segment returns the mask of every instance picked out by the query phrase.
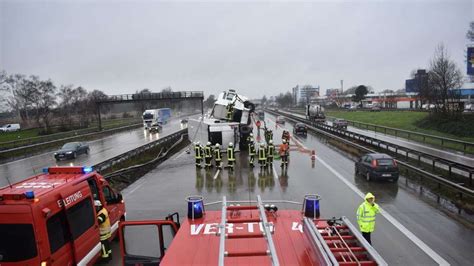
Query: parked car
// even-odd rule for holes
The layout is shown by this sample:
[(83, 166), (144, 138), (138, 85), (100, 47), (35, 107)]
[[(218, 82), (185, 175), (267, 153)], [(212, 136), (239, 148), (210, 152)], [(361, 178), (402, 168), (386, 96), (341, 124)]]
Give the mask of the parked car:
[(372, 112), (377, 112), (381, 111), (381, 108), (378, 106), (374, 106), (369, 110)]
[(185, 124), (188, 123), (188, 119), (184, 118), (185, 119), (181, 119), (180, 123), (181, 121), (181, 124)]
[(305, 124), (301, 123), (296, 123), (293, 128), (293, 134), (296, 135), (300, 134), (307, 135), (307, 126)]
[(347, 130), (348, 122), (346, 120), (342, 119), (335, 119), (332, 124), (333, 126), (334, 127), (339, 129), (343, 129)]
[(282, 116), (277, 116), (276, 119), (276, 123), (279, 124), (285, 124), (285, 118)]
[(81, 142), (71, 142), (63, 145), (61, 149), (54, 153), (54, 158), (58, 161), (62, 159), (75, 159), (78, 155), (83, 154), (88, 154), (90, 150), (88, 144)]
[(399, 169), (395, 160), (390, 156), (386, 154), (378, 153), (372, 153), (362, 156), (355, 164), (355, 174), (364, 176), (368, 181), (375, 180), (392, 180), (393, 182), (397, 182), (399, 177)]
[(12, 132), (20, 130), (20, 124), (7, 124), (0, 127), (0, 132)]

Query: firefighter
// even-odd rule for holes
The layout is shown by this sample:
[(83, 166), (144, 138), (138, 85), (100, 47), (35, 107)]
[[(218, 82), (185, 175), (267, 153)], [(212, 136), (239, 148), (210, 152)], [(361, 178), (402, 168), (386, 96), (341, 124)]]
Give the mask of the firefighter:
[(284, 130), (282, 134), (282, 140), (285, 140), (289, 145), (290, 136), (289, 132), (286, 130)]
[(269, 140), (269, 143), (267, 147), (267, 161), (270, 166), (273, 164), (273, 158), (275, 150), (275, 148), (273, 144), (273, 141), (271, 140)]
[(101, 246), (101, 256), (103, 260), (109, 261), (111, 260), (112, 252), (111, 248), (110, 247), (109, 239), (111, 236), (111, 228), (109, 216), (107, 211), (105, 207), (104, 209), (100, 200), (95, 200), (94, 203), (97, 213), (97, 217), (99, 225), (100, 236)]
[(227, 155), (228, 167), (232, 170), (234, 168), (235, 158), (233, 143), (231, 142), (230, 142), (227, 149)]
[(213, 166), (211, 165), (213, 154), (213, 150), (211, 146), (211, 142), (207, 142), (207, 143), (204, 149), (205, 159), (205, 166), (206, 168), (210, 168)]
[(234, 103), (229, 103), (226, 107), (227, 111), (227, 115), (226, 117), (229, 122), (231, 122), (233, 119), (233, 115)]
[(371, 243), (371, 234), (375, 228), (375, 223), (376, 215), (381, 211), (377, 203), (375, 203), (375, 196), (370, 192), (366, 194), (364, 202), (361, 204), (357, 210), (357, 220), (358, 224), (363, 236), (370, 245)]
[(285, 139), (283, 139), (279, 149), (279, 154), (281, 158), (281, 167), (287, 166), (288, 164), (288, 160), (289, 148), (287, 143)]
[(194, 146), (195, 155), (196, 165), (197, 168), (201, 168), (201, 162), (203, 155), (202, 151), (202, 147), (200, 146), (200, 142), (196, 142)]
[(214, 150), (214, 158), (216, 166), (216, 168), (221, 169), (222, 167), (222, 159), (220, 147), (219, 143), (216, 143)]
[(253, 141), (253, 133), (250, 133), (248, 137), (247, 138), (247, 142)]
[(248, 145), (249, 145), (249, 165), (252, 167), (254, 167), (254, 161), (256, 153), (255, 143), (254, 142), (253, 138), (251, 138)]
[(265, 130), (265, 137), (267, 142), (268, 142), (272, 140), (273, 140), (273, 134), (272, 130)]
[(267, 162), (266, 153), (266, 149), (264, 143), (261, 143), (260, 146), (258, 153), (258, 157), (259, 163), (261, 168), (266, 167), (266, 160)]

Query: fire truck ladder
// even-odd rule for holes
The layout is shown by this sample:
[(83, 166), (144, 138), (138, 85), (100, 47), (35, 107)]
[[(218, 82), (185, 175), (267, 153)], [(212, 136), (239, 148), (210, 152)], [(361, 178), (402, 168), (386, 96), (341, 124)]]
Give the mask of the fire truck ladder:
[(316, 226), (314, 222), (308, 218), (304, 218), (304, 230), (306, 234), (310, 239), (314, 247), (318, 249), (318, 253), (322, 254), (325, 260), (327, 265), (366, 265), (370, 266), (381, 265), (388, 265), (371, 245), (370, 245), (350, 222), (345, 216), (338, 220), (337, 223), (326, 226)]
[[(257, 205), (235, 206), (227, 206), (226, 196), (223, 197), (222, 206), (221, 222), (218, 227), (218, 235), (220, 236), (219, 257), (219, 266), (224, 266), (224, 257), (241, 257), (264, 256), (269, 256), (274, 266), (279, 266), (279, 262), (274, 243), (272, 239), (271, 224), (268, 222), (263, 203), (259, 194), (257, 197)], [(266, 241), (267, 249), (262, 251), (253, 251), (249, 252), (245, 251), (226, 251), (226, 239), (237, 239), (240, 238), (264, 238)], [(246, 234), (230, 235), (226, 234), (227, 223), (249, 223), (251, 222), (261, 223), (263, 228), (263, 233), (259, 234)], [(227, 219), (227, 211), (239, 211), (242, 210), (259, 210), (259, 217), (253, 218), (231, 218)]]

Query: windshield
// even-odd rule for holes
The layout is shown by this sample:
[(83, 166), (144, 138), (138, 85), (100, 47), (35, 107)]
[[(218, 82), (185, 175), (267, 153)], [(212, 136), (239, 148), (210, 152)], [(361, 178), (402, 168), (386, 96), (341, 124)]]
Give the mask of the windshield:
[(143, 115), (143, 119), (153, 119), (153, 114), (151, 113), (146, 113)]
[(75, 148), (77, 144), (75, 143), (67, 143), (63, 145), (62, 149), (75, 149)]
[(32, 224), (0, 224), (0, 266), (4, 262), (15, 262), (27, 260), (36, 257), (37, 255), (36, 243)]

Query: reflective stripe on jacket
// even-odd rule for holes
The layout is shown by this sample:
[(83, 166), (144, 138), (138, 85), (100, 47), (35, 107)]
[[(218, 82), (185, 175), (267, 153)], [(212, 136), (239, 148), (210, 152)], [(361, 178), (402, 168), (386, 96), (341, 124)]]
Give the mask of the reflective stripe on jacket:
[(101, 240), (105, 240), (111, 237), (111, 228), (109, 216), (107, 211), (106, 208), (103, 208), (98, 212), (97, 217), (99, 223), (100, 239)]
[(266, 160), (266, 151), (265, 147), (261, 147), (259, 150), (259, 160)]
[(227, 149), (227, 157), (228, 161), (235, 161), (234, 153), (234, 149), (230, 147), (228, 148)]
[(205, 149), (205, 157), (208, 158), (212, 157), (212, 150), (210, 146), (206, 146)]
[(374, 206), (373, 206), (365, 200), (359, 207), (357, 211), (357, 220), (361, 232), (366, 232), (370, 233), (374, 231), (375, 229), (375, 222), (376, 214), (380, 213), (378, 204), (374, 203)]
[(214, 151), (215, 160), (218, 161), (222, 160), (221, 159), (221, 153), (220, 148), (215, 148)]
[(268, 151), (267, 155), (268, 154), (267, 156), (269, 157), (273, 157), (275, 149), (274, 145), (270, 144), (269, 146), (268, 144)]
[(255, 146), (253, 142), (252, 142), (250, 143), (249, 144), (249, 155), (251, 156), (255, 155)]
[(197, 159), (201, 159), (202, 157), (201, 151), (202, 151), (200, 146), (196, 145), (195, 144), (194, 150), (195, 148), (195, 158)]

